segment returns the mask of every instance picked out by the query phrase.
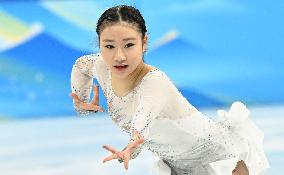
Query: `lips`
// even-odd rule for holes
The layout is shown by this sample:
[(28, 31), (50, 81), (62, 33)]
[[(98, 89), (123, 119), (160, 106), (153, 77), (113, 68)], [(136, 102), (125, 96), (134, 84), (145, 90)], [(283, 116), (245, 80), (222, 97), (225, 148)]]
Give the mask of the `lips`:
[(117, 65), (113, 67), (120, 68), (125, 68), (129, 66), (127, 65)]
[(124, 70), (129, 66), (127, 65), (116, 65), (114, 66), (117, 70), (121, 71)]

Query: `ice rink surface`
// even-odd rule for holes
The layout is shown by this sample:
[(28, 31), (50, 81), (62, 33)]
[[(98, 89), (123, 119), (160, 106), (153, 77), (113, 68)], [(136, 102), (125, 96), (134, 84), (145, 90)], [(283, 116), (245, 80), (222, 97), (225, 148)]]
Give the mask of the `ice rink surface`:
[[(152, 153), (147, 150), (142, 151), (138, 158), (130, 161), (129, 169), (125, 171), (122, 164), (114, 161), (103, 164), (102, 159), (110, 154), (102, 148), (102, 145), (107, 144), (111, 145), (121, 150), (128, 142), (128, 134), (121, 132), (118, 127), (114, 124), (107, 114), (99, 114), (99, 115), (87, 118), (83, 118), (75, 116), (54, 118), (14, 120), (4, 120), (0, 122), (0, 175), (76, 175), (80, 174), (85, 175), (144, 175), (151, 174), (152, 164), (158, 159)], [(271, 167), (266, 173), (266, 175), (275, 175), (280, 174), (284, 161), (284, 106), (275, 106), (271, 107), (260, 107), (250, 108), (251, 112), (251, 117), (256, 124), (265, 134), (264, 147), (266, 153)], [(211, 118), (216, 119), (216, 110), (199, 110)]]

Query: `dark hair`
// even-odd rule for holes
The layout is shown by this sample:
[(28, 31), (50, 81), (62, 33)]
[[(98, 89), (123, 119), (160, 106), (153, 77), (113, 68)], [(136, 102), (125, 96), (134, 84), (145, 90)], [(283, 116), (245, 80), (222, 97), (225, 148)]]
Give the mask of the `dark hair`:
[(117, 5), (119, 6), (115, 6), (108, 9), (102, 14), (98, 20), (96, 28), (96, 32), (98, 36), (99, 39), (100, 37), (101, 32), (106, 26), (121, 22), (126, 22), (130, 24), (135, 25), (142, 35), (142, 37), (143, 39), (147, 31), (144, 19), (139, 10), (134, 7), (125, 5)]

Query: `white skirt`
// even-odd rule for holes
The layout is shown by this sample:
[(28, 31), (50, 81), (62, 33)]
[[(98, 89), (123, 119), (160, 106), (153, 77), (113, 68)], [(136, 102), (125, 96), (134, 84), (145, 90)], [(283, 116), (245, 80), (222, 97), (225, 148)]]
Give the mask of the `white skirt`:
[[(236, 166), (238, 161), (243, 160), (248, 168), (250, 175), (263, 175), (266, 169), (269, 168), (269, 164), (265, 155), (263, 148), (263, 140), (264, 136), (263, 132), (259, 129), (257, 127), (248, 116), (250, 112), (242, 102), (234, 102), (228, 112), (222, 110), (218, 110), (219, 119), (213, 122), (215, 126), (220, 126), (227, 128), (221, 132), (215, 132), (212, 130), (219, 130), (214, 127), (214, 129), (211, 128), (214, 140), (213, 141), (214, 143), (223, 144), (225, 149), (215, 149), (216, 154), (212, 154), (212, 147), (204, 147), (198, 152), (198, 156), (194, 157), (194, 154), (187, 154), (184, 150), (179, 161), (174, 162), (168, 161), (162, 157), (154, 164), (152, 173), (158, 175), (180, 175), (184, 174), (195, 175), (231, 175)], [(201, 129), (195, 125), (202, 123), (202, 131), (200, 135), (206, 133), (206, 135), (210, 131), (202, 132), (211, 125), (211, 121), (205, 124), (206, 118), (190, 116), (189, 118), (174, 121), (170, 121), (171, 127), (174, 125), (188, 133)], [(231, 152), (233, 156), (226, 157), (224, 152)], [(228, 148), (230, 144), (226, 143), (228, 141), (232, 143), (233, 147)], [(193, 137), (188, 139), (188, 143), (192, 143)], [(202, 159), (199, 164), (195, 159)], [(223, 132), (227, 133), (221, 136)], [(187, 140), (182, 137), (181, 135), (182, 140)], [(184, 148), (178, 149), (178, 146), (176, 149), (180, 150)], [(157, 127), (156, 131), (160, 129)], [(226, 139), (223, 139), (225, 135)], [(215, 155), (221, 155), (219, 156), (214, 156)]]

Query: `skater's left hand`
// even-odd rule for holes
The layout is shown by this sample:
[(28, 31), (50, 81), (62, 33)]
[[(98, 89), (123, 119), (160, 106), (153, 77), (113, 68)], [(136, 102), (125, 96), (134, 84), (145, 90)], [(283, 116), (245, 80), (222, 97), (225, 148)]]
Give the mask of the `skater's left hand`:
[(134, 132), (134, 138), (135, 136), (134, 142), (129, 143), (126, 148), (124, 148), (121, 152), (116, 150), (116, 149), (110, 146), (104, 145), (103, 148), (104, 148), (112, 153), (112, 155), (107, 157), (103, 160), (103, 164), (104, 163), (111, 160), (116, 159), (122, 160), (124, 163), (124, 167), (127, 171), (128, 168), (130, 157), (134, 149), (138, 147), (138, 145), (142, 144), (144, 142), (144, 138), (137, 132)]
[(85, 102), (79, 98), (77, 94), (75, 93), (71, 93), (69, 94), (73, 99), (75, 103), (75, 106), (80, 109), (91, 111), (98, 112), (96, 111), (104, 112), (104, 109), (100, 106), (99, 105), (99, 87), (98, 85), (94, 85), (93, 87), (93, 91), (94, 95), (93, 100), (90, 102)]

